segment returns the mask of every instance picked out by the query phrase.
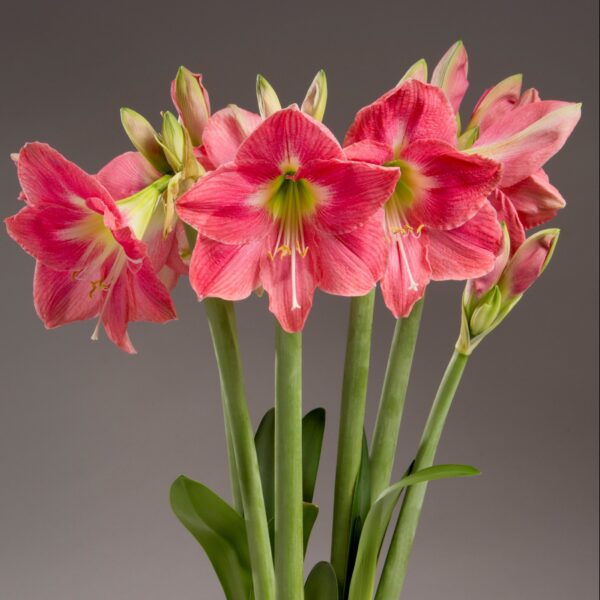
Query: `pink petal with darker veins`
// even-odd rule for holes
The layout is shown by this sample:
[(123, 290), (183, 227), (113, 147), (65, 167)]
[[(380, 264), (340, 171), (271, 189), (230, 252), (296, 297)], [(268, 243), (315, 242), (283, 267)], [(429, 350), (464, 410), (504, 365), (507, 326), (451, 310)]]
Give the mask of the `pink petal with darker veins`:
[(486, 201), (486, 197), (496, 186), (499, 179), (500, 167), (496, 162), (478, 157), (470, 156), (456, 150), (448, 144), (431, 140), (422, 140), (410, 145), (401, 157), (418, 171), (415, 187), (415, 199), (409, 210), (414, 220), (436, 229), (452, 229), (461, 225), (474, 216)]
[(314, 221), (317, 229), (336, 234), (347, 233), (365, 223), (384, 203), (392, 193), (399, 176), (399, 169), (382, 167), (370, 164), (338, 160), (313, 160), (300, 168), (296, 174), (296, 178), (308, 181), (312, 191), (317, 198)]
[[(304, 257), (293, 251), (291, 255), (285, 255), (279, 254), (272, 258), (265, 254), (261, 254), (260, 275), (260, 280), (269, 297), (269, 310), (275, 315), (283, 329), (289, 333), (300, 331), (303, 327), (312, 305), (314, 293), (320, 279), (320, 272), (318, 262), (317, 250), (309, 230), (305, 234), (305, 240), (309, 249)], [(269, 247), (276, 247), (276, 235), (271, 235)]]
[(505, 224), (510, 238), (511, 254), (525, 241), (525, 230), (517, 212), (510, 199), (499, 188), (489, 195), (489, 201), (496, 211), (497, 215), (498, 221)]
[(497, 219), (495, 211), (487, 201), (475, 216), (462, 226), (452, 230), (444, 231), (429, 230), (429, 260), (432, 271), (432, 280), (464, 280), (484, 275), (492, 270), (502, 242), (502, 231)]
[(393, 149), (396, 156), (409, 144), (420, 139), (436, 139), (452, 144), (456, 144), (457, 128), (455, 116), (447, 98), (439, 88), (412, 79), (404, 83), (391, 93), (386, 95), (380, 100), (360, 110), (346, 136), (344, 147), (366, 139), (382, 143)]
[(383, 229), (383, 215), (379, 212), (363, 226), (349, 233), (338, 235), (319, 234), (317, 244), (321, 273), (320, 288), (327, 293), (345, 296), (359, 296), (368, 293), (376, 284), (383, 274), (387, 260), (388, 248)]
[(263, 240), (237, 245), (227, 245), (199, 236), (196, 243), (190, 266), (190, 282), (199, 299), (210, 297), (216, 297), (233, 301), (241, 300), (249, 296), (259, 285), (259, 267), (261, 255), (268, 251)]
[(278, 111), (264, 121), (248, 138), (241, 146), (236, 157), (236, 162), (264, 162), (282, 168), (296, 168), (313, 159), (342, 159), (343, 155), (341, 147), (333, 135), (324, 125), (293, 107)]
[(208, 121), (203, 133), (203, 149), (214, 168), (226, 163), (233, 161), (240, 146), (259, 125), (262, 121), (260, 115), (245, 110), (238, 107), (229, 106), (213, 114)]
[(239, 244), (263, 238), (268, 232), (272, 222), (272, 218), (264, 206), (269, 196), (269, 185), (281, 172), (267, 163), (255, 164), (244, 166), (230, 164), (224, 165), (203, 177), (177, 201), (176, 208), (179, 217), (199, 231), (201, 235), (222, 243)]
[(94, 293), (90, 280), (81, 280), (74, 278), (72, 272), (54, 270), (37, 261), (34, 277), (34, 304), (38, 315), (47, 328), (53, 328), (76, 321), (91, 319), (99, 314), (102, 303), (102, 293)]
[(46, 144), (36, 142), (25, 145), (20, 152), (17, 164), (19, 180), (29, 205), (37, 205), (41, 203), (49, 203), (69, 207), (82, 204), (87, 198), (96, 198), (105, 205), (114, 205), (114, 201), (108, 191), (96, 179), (68, 160), (55, 150)]
[(112, 160), (95, 175), (100, 182), (109, 192), (115, 200), (126, 198), (133, 195), (148, 186), (161, 177), (161, 174), (138, 152), (126, 152), (116, 157)]
[(549, 181), (547, 174), (541, 169), (529, 177), (508, 188), (504, 188), (503, 192), (507, 195), (514, 206), (524, 227), (528, 229), (544, 223), (555, 217), (558, 211), (566, 206), (566, 202), (560, 193)]
[(381, 165), (393, 159), (393, 152), (392, 148), (383, 143), (370, 140), (362, 140), (344, 147), (344, 153), (349, 160), (358, 161)]
[(428, 258), (428, 252), (429, 242), (427, 233), (423, 232), (419, 237), (412, 234), (402, 235), (397, 235), (392, 238), (387, 261), (387, 267), (381, 280), (381, 288), (385, 304), (396, 318), (405, 317), (409, 315), (415, 303), (422, 297), (431, 278), (431, 269)]
[(504, 114), (487, 129), (481, 135), (469, 152), (493, 159), (502, 164), (501, 187), (509, 187), (530, 176), (543, 166), (564, 145), (580, 118), (581, 109), (579, 104), (554, 101), (541, 101), (524, 105)]

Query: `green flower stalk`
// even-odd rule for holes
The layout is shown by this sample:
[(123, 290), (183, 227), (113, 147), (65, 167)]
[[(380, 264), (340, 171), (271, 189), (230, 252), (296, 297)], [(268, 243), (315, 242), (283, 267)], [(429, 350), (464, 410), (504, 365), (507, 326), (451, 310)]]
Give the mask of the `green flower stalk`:
[(340, 417), (335, 485), (331, 561), (341, 587), (345, 583), (351, 530), (351, 513), (355, 487), (361, 462), (366, 396), (367, 390), (375, 290), (364, 296), (352, 298), (351, 303), (349, 320)]
[(229, 425), (246, 526), (248, 537), (254, 589), (256, 599), (275, 600), (275, 584), (270, 541), (263, 494), (252, 428), (247, 406), (241, 361), (238, 344), (234, 310), (232, 303), (218, 299), (206, 299), (204, 303), (209, 323), (219, 369), (223, 394), (225, 418)]
[(302, 342), (301, 333), (286, 333), (277, 323), (276, 330), (275, 430), (275, 564), (277, 599), (303, 600), (303, 536), (302, 439)]
[[(560, 230), (552, 229), (537, 232), (525, 241), (510, 258), (510, 241), (505, 227), (504, 250), (498, 258), (496, 268), (489, 274), (479, 279), (468, 282), (463, 296), (461, 330), (455, 349), (440, 385), (425, 427), (412, 471), (418, 471), (432, 466), (451, 405), (470, 355), (486, 335), (496, 328), (520, 300), (527, 289), (536, 281), (551, 260)], [(402, 506), (377, 591), (376, 600), (386, 600), (400, 597), (427, 488), (426, 483), (408, 487)]]

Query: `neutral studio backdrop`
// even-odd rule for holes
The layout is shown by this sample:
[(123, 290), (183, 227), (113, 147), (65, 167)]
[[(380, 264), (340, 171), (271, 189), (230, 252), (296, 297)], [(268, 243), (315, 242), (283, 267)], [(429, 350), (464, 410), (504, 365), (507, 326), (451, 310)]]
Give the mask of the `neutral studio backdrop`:
[[(0, 118), (1, 217), (19, 209), (17, 178), (8, 155), (27, 141), (44, 140), (92, 173), (129, 145), (119, 123), (119, 106), (130, 106), (157, 121), (160, 110), (170, 107), (168, 85), (180, 63), (204, 74), (214, 109), (232, 102), (254, 110), (254, 77), (260, 71), (273, 83), (285, 103), (300, 101), (316, 70), (326, 68), (331, 88), (325, 122), (341, 137), (357, 110), (394, 84), (409, 65), (424, 55), (432, 65), (455, 39), (464, 38), (471, 60), (470, 89), (463, 107), (468, 110), (483, 89), (518, 71), (547, 98), (584, 101), (584, 117), (562, 154), (550, 162), (549, 173), (570, 204), (556, 221), (563, 231), (552, 265), (511, 316), (476, 352), (460, 389), (439, 451), (439, 461), (475, 464), (484, 472), (482, 478), (431, 485), (408, 577), (405, 600), (591, 600), (597, 597), (597, 229), (597, 4), (596, 0), (493, 2), (444, 1), (306, 2), (106, 2), (25, 0), (5, 4), (0, 20), (1, 105)], [(172, 516), (168, 503), (168, 485), (181, 472), (229, 494), (217, 375), (203, 310), (183, 279), (175, 293), (180, 320), (164, 326), (132, 325), (131, 333), (140, 355), (127, 357), (105, 340), (90, 343), (91, 322), (47, 332), (36, 318), (31, 299), (33, 261), (0, 230), (1, 297), (0, 404), (0, 596), (1, 600), (211, 600), (223, 597), (202, 550)], [(305, 409), (325, 405), (329, 417), (317, 494), (322, 513), (310, 544), (309, 565), (328, 556), (337, 422), (348, 300), (319, 294), (305, 331)], [(410, 462), (436, 386), (458, 332), (460, 284), (433, 285), (429, 291), (398, 456), (398, 472)], [(240, 335), (254, 423), (272, 403), (273, 322), (263, 297), (239, 304)], [(376, 313), (368, 419), (372, 425), (394, 322), (379, 300)]]

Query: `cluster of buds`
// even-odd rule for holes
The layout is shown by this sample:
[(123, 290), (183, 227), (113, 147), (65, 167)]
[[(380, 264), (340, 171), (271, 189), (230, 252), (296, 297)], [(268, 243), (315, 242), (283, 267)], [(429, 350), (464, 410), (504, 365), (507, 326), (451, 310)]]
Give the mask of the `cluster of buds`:
[(469, 281), (466, 285), (462, 300), (462, 308), (461, 331), (456, 345), (457, 351), (469, 356), (486, 335), (498, 326), (521, 299), (526, 290), (537, 280), (551, 260), (560, 233), (559, 229), (548, 229), (537, 232), (529, 237), (511, 256), (510, 239), (506, 227), (504, 226), (504, 244), (493, 271), (484, 277)]
[(172, 100), (179, 113), (179, 119), (169, 111), (162, 112), (162, 127), (160, 133), (156, 132), (148, 120), (134, 110), (127, 108), (121, 109), (121, 118), (124, 129), (136, 149), (161, 173), (172, 175), (163, 197), (165, 208), (164, 235), (172, 231), (176, 223), (175, 200), (191, 187), (206, 171), (197, 159), (195, 149), (201, 145), (203, 131), (210, 115), (210, 107), (208, 95), (202, 83), (201, 77), (181, 66), (171, 87)]

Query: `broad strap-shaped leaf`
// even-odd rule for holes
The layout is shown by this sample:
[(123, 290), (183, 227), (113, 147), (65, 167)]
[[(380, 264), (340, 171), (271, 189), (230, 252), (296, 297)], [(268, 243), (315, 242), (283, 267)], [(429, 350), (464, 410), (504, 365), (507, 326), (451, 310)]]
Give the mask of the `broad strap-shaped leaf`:
[(302, 441), (303, 491), (303, 498), (304, 502), (312, 502), (315, 488), (321, 453), (325, 425), (326, 417), (325, 409), (321, 408), (316, 408), (305, 415), (302, 421)]
[(347, 566), (343, 597), (347, 599), (351, 579), (359, 546), (362, 530), (371, 505), (371, 498), (370, 463), (368, 451), (368, 445), (365, 432), (363, 438), (361, 460), (354, 491), (353, 501), (351, 511), (351, 524)]
[(397, 483), (384, 490), (371, 507), (363, 527), (349, 592), (349, 600), (369, 600), (373, 597), (378, 557), (393, 512), (403, 490), (408, 486), (434, 480), (478, 475), (481, 472), (473, 467), (462, 465), (438, 465), (421, 470), (404, 477)]
[(255, 443), (264, 498), (267, 518), (270, 522), (274, 517), (274, 445), (275, 423), (275, 409), (271, 408), (266, 412), (261, 421), (255, 435)]
[(312, 530), (318, 516), (319, 511), (319, 507), (313, 503), (303, 502), (303, 535), (304, 553), (305, 555)]
[(304, 593), (305, 600), (339, 600), (337, 580), (334, 569), (330, 563), (323, 561), (316, 564), (311, 571), (306, 581)]
[[(303, 490), (304, 512), (304, 539), (305, 551), (312, 528), (318, 514), (318, 507), (312, 504), (321, 451), (325, 422), (325, 409), (317, 408), (306, 414), (302, 420), (303, 432)], [(274, 528), (274, 445), (275, 423), (275, 410), (272, 408), (267, 411), (261, 421), (255, 435), (255, 441), (270, 535), (273, 549)]]
[(227, 600), (247, 600), (252, 595), (252, 584), (248, 545), (244, 520), (233, 508), (207, 487), (184, 476), (179, 476), (172, 485), (170, 492), (170, 502), (175, 515), (202, 546), (211, 562), (221, 583)]

